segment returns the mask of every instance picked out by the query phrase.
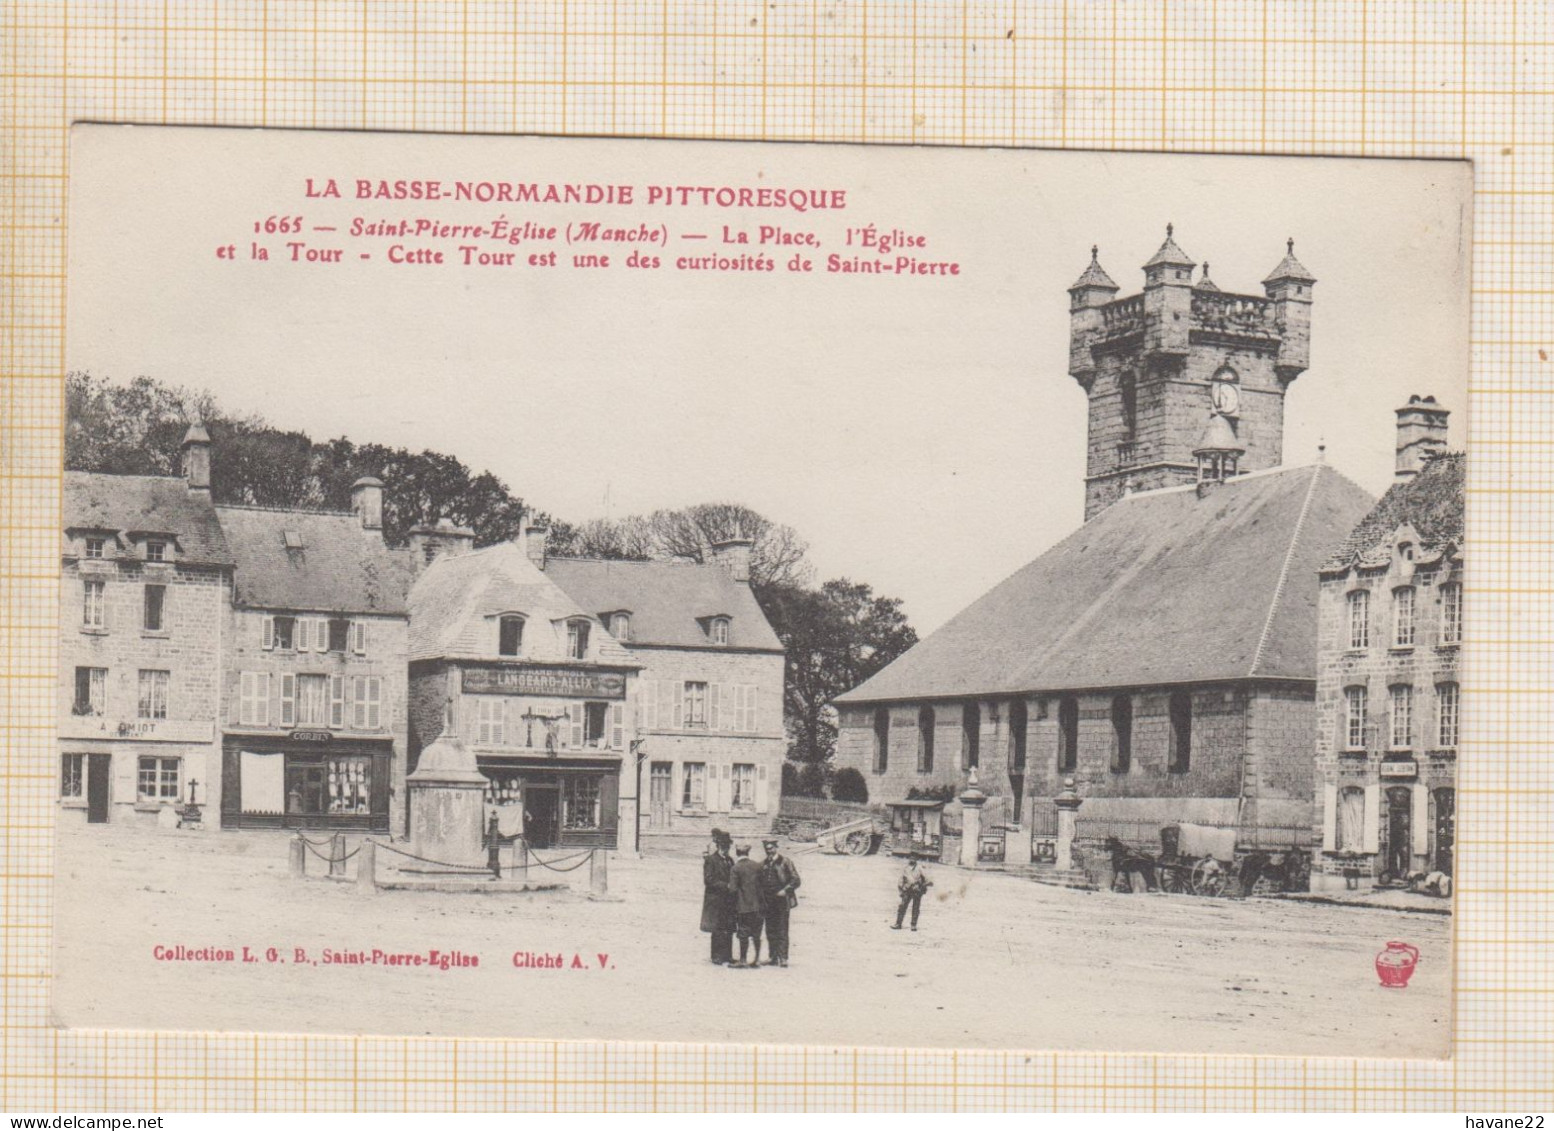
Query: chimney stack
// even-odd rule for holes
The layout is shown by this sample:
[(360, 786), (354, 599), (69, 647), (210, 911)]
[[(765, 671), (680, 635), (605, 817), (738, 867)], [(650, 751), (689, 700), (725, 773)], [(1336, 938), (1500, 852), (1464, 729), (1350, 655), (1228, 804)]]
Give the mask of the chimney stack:
[(1438, 404), (1433, 396), (1410, 395), (1408, 404), (1395, 410), (1397, 415), (1397, 429), (1395, 482), (1407, 482), (1416, 477), (1430, 459), (1446, 450), (1449, 410)]
[(419, 526), (411, 529), (409, 538), (416, 570), (423, 569), (441, 557), (458, 555), (471, 549), (476, 534), (472, 529), (456, 526), (449, 517), (443, 516), (435, 526)]
[(532, 563), (539, 569), (543, 571), (547, 566), (548, 528), (542, 525), (526, 525), (524, 536), (524, 547), (527, 555)]
[(736, 582), (748, 584), (750, 580), (750, 568), (753, 544), (753, 540), (741, 537), (735, 537), (711, 543), (712, 560), (727, 571)]
[(211, 486), (211, 439), (200, 418), (197, 414), (190, 425), (182, 442), (182, 471), (190, 490), (209, 491)]
[(382, 514), (383, 484), (378, 478), (365, 476), (358, 479), (351, 487), (351, 509), (360, 519), (364, 529), (382, 531)]

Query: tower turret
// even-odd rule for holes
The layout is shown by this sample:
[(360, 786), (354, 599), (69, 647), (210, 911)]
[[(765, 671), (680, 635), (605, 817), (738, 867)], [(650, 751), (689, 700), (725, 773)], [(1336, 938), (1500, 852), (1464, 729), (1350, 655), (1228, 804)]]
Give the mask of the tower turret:
[(1120, 288), (1098, 263), (1098, 245), (1092, 245), (1092, 259), (1086, 270), (1069, 289), (1071, 300), (1071, 325), (1070, 374), (1088, 391), (1095, 372), (1095, 361), (1090, 347), (1100, 337), (1104, 327), (1102, 308), (1111, 302)]
[(1194, 261), (1174, 242), (1174, 226), (1168, 223), (1166, 240), (1155, 254), (1144, 266), (1144, 310), (1146, 321), (1144, 346), (1147, 351), (1158, 354), (1184, 355), (1188, 350), (1193, 283)]
[(1309, 366), (1310, 316), (1315, 278), (1293, 255), (1293, 237), (1287, 240), (1287, 255), (1263, 281), (1266, 296), (1274, 303), (1274, 321), (1279, 330), (1281, 342), (1276, 367), (1280, 379), (1287, 385)]

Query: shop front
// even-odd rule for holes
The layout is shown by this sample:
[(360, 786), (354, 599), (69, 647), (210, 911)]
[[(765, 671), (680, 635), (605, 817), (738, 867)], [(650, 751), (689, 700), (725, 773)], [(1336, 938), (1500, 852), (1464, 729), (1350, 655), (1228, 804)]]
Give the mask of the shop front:
[(282, 828), (388, 832), (390, 825), (390, 781), (393, 753), (392, 740), (354, 738), (326, 730), (296, 730), (281, 736), (227, 735), (223, 743), (222, 827), (226, 828)]
[(482, 755), (477, 758), (477, 766), (488, 779), (487, 801), (495, 810), (500, 831), (507, 836), (523, 835), (530, 847), (538, 849), (574, 846), (617, 848), (621, 759), (614, 757), (577, 758)]

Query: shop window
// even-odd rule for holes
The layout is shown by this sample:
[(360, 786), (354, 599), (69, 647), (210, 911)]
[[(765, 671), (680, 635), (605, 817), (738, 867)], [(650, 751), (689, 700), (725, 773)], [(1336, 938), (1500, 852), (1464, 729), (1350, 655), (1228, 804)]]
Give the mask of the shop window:
[(706, 728), (708, 724), (707, 708), (708, 686), (707, 682), (689, 681), (684, 684), (684, 725), (688, 727)]
[(976, 703), (963, 704), (962, 715), (962, 769), (978, 768), (980, 759), (980, 706)]
[(164, 614), (166, 591), (166, 585), (148, 585), (144, 586), (143, 619), (143, 629), (148, 632), (162, 632), (164, 627)]
[(917, 769), (919, 773), (931, 772), (933, 768), (936, 720), (934, 708), (925, 705), (918, 712), (918, 748)]
[(334, 755), (327, 758), (325, 763), (328, 812), (336, 814), (369, 814), (371, 807), (371, 757), (363, 755)]
[(1459, 688), (1456, 682), (1448, 682), (1437, 685), (1438, 717), (1438, 745), (1443, 748), (1454, 748), (1458, 745), (1459, 725)]
[(138, 672), (138, 699), (137, 718), (152, 720), (168, 718), (168, 701), (170, 673), (164, 670), (143, 670)]
[(516, 656), (520, 654), (525, 621), (523, 617), (516, 615), (505, 615), (499, 618), (498, 626), (498, 651), (499, 655)]
[(1027, 762), (1028, 718), (1028, 705), (1024, 699), (1013, 701), (1010, 705), (1009, 717), (1010, 721), (1010, 767), (1016, 771), (1025, 771)]
[(327, 635), (327, 648), (328, 652), (344, 653), (349, 650), (349, 642), (351, 627), (351, 623), (348, 619), (338, 618), (328, 620)]
[(268, 726), (271, 684), (270, 674), (265, 672), (244, 671), (239, 674), (239, 714), (240, 726)]
[(156, 562), (162, 562), (167, 560), (167, 542), (159, 540), (148, 540), (145, 545), (145, 555), (147, 561)]
[(105, 550), (105, 538), (86, 538), (84, 546), (84, 556), (89, 559), (103, 559)]
[(882, 707), (875, 710), (873, 720), (874, 770), (875, 774), (883, 774), (888, 769), (890, 730), (890, 718), (888, 709)]
[(1131, 696), (1119, 695), (1113, 698), (1111, 704), (1111, 720), (1113, 735), (1111, 771), (1115, 773), (1124, 774), (1130, 772), (1131, 764), (1133, 716), (1133, 706)]
[(1393, 647), (1412, 647), (1415, 641), (1414, 608), (1415, 590), (1411, 587), (1402, 587), (1393, 591), (1394, 633)]
[(682, 809), (692, 811), (704, 811), (706, 807), (706, 764), (699, 762), (686, 762), (683, 768), (684, 774), (681, 804)]
[(733, 763), (732, 768), (731, 811), (753, 813), (756, 807), (755, 791), (756, 769), (754, 764)]
[(71, 712), (78, 716), (102, 717), (105, 713), (107, 669), (94, 667), (76, 667), (75, 672), (75, 697)]
[(1368, 707), (1368, 694), (1365, 686), (1354, 686), (1345, 689), (1345, 720), (1344, 743), (1345, 748), (1351, 750), (1360, 750), (1366, 747), (1366, 718)]
[(102, 630), (106, 628), (106, 582), (99, 580), (88, 580), (83, 583), (83, 605), (82, 624), (85, 629)]
[(1193, 709), (1191, 693), (1185, 689), (1171, 692), (1168, 706), (1170, 726), (1168, 756), (1168, 772), (1187, 773), (1191, 768), (1193, 741)]
[(575, 774), (564, 776), (562, 781), (563, 827), (568, 830), (591, 830), (599, 828), (601, 792), (598, 776)]
[(80, 798), (84, 796), (84, 774), (85, 754), (62, 754), (60, 794), (61, 798)]
[(568, 621), (567, 628), (567, 657), (574, 660), (586, 660), (588, 653), (590, 626), (588, 622), (580, 620)]
[(618, 612), (611, 615), (610, 620), (610, 632), (618, 641), (625, 642), (630, 641), (630, 614), (623, 612)]
[(1390, 723), (1389, 746), (1394, 749), (1405, 749), (1413, 747), (1413, 687), (1409, 685), (1396, 685), (1389, 688)]
[(1355, 590), (1348, 594), (1347, 601), (1349, 628), (1349, 638), (1348, 647), (1352, 650), (1360, 650), (1369, 647), (1369, 601), (1370, 595), (1367, 590)]
[(178, 801), (180, 790), (180, 759), (173, 757), (141, 756), (138, 760), (137, 789), (137, 801)]
[(488, 696), (477, 697), (477, 742), (486, 745), (503, 745), (505, 740), (505, 700)]
[(1358, 787), (1350, 786), (1341, 789), (1337, 797), (1337, 808), (1335, 824), (1335, 847), (1338, 852), (1362, 852), (1364, 841), (1364, 790)]
[(328, 677), (316, 674), (304, 674), (296, 677), (295, 696), (296, 725), (306, 727), (310, 726), (323, 727), (328, 725)]
[(1454, 582), (1441, 586), (1442, 617), (1441, 630), (1441, 644), (1446, 645), (1459, 644), (1461, 640), (1462, 624), (1462, 589), (1460, 584)]
[(1059, 700), (1058, 713), (1058, 769), (1059, 773), (1072, 772), (1077, 768), (1078, 738), (1078, 700), (1071, 696), (1064, 696)]

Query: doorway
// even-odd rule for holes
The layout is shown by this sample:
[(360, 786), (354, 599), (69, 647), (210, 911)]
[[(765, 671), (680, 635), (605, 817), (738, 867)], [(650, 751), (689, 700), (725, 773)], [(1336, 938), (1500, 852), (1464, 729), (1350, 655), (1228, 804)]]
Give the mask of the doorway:
[(287, 787), (287, 813), (293, 815), (316, 815), (326, 812), (326, 786), (325, 767), (320, 764), (291, 764), (286, 767)]
[(1454, 863), (1455, 793), (1454, 788), (1444, 787), (1434, 791), (1432, 798), (1434, 813), (1433, 825), (1434, 839), (1432, 858), (1433, 869), (1452, 876)]
[(524, 795), (525, 815), (524, 822), (525, 836), (531, 848), (549, 848), (555, 845), (558, 831), (559, 789), (555, 784), (535, 784), (530, 782), (525, 785)]
[(653, 830), (669, 829), (672, 800), (672, 764), (668, 762), (652, 762), (650, 772), (650, 797), (649, 828)]
[(109, 790), (111, 755), (107, 754), (87, 754), (87, 823), (107, 823), (109, 818)]
[(1402, 880), (1412, 872), (1412, 790), (1407, 787), (1393, 787), (1387, 790), (1387, 844), (1385, 870), (1396, 880)]

